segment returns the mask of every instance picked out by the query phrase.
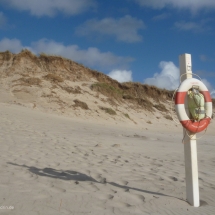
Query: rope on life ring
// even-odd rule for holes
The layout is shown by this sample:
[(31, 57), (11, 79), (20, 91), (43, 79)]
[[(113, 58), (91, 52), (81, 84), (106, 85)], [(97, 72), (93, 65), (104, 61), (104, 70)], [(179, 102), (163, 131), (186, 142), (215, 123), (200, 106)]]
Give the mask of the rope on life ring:
[[(207, 128), (211, 120), (212, 114), (212, 100), (209, 92), (206, 86), (199, 80), (194, 78), (190, 78), (183, 81), (179, 87), (176, 93), (175, 100), (175, 107), (178, 118), (180, 122), (184, 128), (192, 133), (198, 133), (202, 131)], [(200, 120), (201, 121), (195, 121), (189, 118), (188, 113), (187, 115), (186, 109), (188, 109), (187, 104), (185, 104), (185, 100), (188, 90), (192, 89), (194, 85), (198, 87), (201, 94), (202, 93), (203, 95), (205, 100), (205, 104), (206, 114), (205, 118)]]
[[(177, 125), (181, 123), (177, 123), (179, 122), (175, 119), (173, 112), (173, 104), (174, 102), (173, 101), (175, 97), (175, 95), (179, 88), (180, 84), (175, 90), (174, 91), (173, 93), (171, 105), (171, 116), (173, 120)], [(186, 75), (191, 74), (189, 73), (182, 73), (184, 74), (180, 75), (180, 83), (181, 85), (182, 81), (183, 80), (181, 80), (184, 75)], [(193, 75), (191, 76), (195, 75), (194, 76), (198, 77), (201, 82), (202, 80), (199, 75), (195, 74), (196, 73), (191, 73)]]

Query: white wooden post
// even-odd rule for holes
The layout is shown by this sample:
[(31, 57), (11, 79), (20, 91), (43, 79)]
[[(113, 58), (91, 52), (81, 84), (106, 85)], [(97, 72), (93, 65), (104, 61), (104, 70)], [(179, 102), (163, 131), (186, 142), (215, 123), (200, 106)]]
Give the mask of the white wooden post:
[[(188, 203), (195, 207), (199, 207), (200, 203), (199, 196), (199, 189), (198, 172), (197, 151), (196, 139), (196, 135), (189, 132), (184, 129), (183, 128), (184, 144), (185, 165), (186, 183), (186, 196)], [(183, 54), (179, 56), (180, 68), (180, 74), (184, 76), (181, 77), (181, 81), (184, 81), (185, 79), (192, 78), (192, 70), (191, 55), (189, 54)], [(190, 115), (187, 106), (187, 99), (186, 97), (185, 105), (188, 116)], [(190, 140), (190, 138), (187, 134), (187, 133), (192, 137)]]

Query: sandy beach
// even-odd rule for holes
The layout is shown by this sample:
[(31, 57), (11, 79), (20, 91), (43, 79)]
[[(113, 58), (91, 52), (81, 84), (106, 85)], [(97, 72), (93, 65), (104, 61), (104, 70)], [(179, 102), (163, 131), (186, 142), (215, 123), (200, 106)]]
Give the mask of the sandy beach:
[[(0, 103), (0, 141), (1, 145), (0, 164), (0, 191), (1, 207), (0, 214), (32, 215), (87, 214), (99, 215), (106, 214), (151, 214), (155, 215), (166, 214), (214, 214), (215, 208), (215, 178), (214, 167), (215, 163), (214, 150), (215, 145), (214, 138), (214, 121), (210, 126), (205, 136), (198, 140), (198, 154), (199, 176), (201, 206), (197, 208), (190, 206), (186, 201), (186, 195), (184, 161), (184, 156), (182, 140), (182, 128), (174, 126), (172, 121), (169, 126), (160, 126), (163, 124), (150, 124), (135, 125), (122, 123), (118, 124), (90, 119), (86, 120), (47, 113), (17, 105), (5, 103)], [(2, 206), (11, 206), (15, 209), (6, 209)]]
[(42, 55), (38, 57), (25, 50), (18, 54), (6, 52), (0, 54), (1, 71), (0, 76), (0, 144), (1, 148), (0, 159), (0, 214), (19, 215), (81, 215), (85, 214), (100, 215), (174, 215), (207, 214), (214, 215), (215, 207), (215, 174), (214, 170), (215, 160), (215, 127), (213, 119), (205, 135), (201, 133), (197, 138), (203, 137), (197, 140), (200, 194), (201, 206), (197, 208), (190, 206), (186, 201), (186, 194), (183, 135), (183, 128), (177, 121), (173, 108), (172, 93), (155, 87), (133, 83), (120, 84), (104, 74), (89, 69), (72, 61), (55, 56)]

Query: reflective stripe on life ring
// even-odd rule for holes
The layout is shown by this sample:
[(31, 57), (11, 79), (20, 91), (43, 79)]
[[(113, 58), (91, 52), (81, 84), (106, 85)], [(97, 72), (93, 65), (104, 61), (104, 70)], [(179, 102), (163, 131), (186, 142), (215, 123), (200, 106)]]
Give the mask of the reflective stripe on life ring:
[[(205, 85), (199, 80), (194, 78), (190, 78), (182, 82), (176, 94), (175, 99), (175, 107), (178, 118), (183, 127), (189, 131), (193, 133), (197, 133), (203, 131), (209, 125), (212, 115), (212, 100), (210, 94), (210, 93)], [(188, 116), (189, 112), (188, 107), (185, 103), (185, 101), (188, 90), (192, 88), (194, 86), (198, 86), (199, 88), (200, 94), (201, 92), (204, 96), (205, 102), (206, 118), (203, 119), (197, 122), (193, 122)]]

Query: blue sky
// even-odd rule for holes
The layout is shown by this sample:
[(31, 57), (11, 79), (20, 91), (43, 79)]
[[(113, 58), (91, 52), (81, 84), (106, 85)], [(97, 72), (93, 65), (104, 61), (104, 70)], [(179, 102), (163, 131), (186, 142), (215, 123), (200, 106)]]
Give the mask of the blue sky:
[(121, 82), (126, 81), (132, 81), (151, 84), (163, 88), (174, 90), (179, 85), (179, 62), (178, 58), (180, 54), (187, 53), (192, 54), (193, 73), (199, 74), (215, 98), (215, 1), (213, 0), (138, 0), (60, 0), (0, 0), (0, 51), (9, 50), (15, 54), (26, 48), (30, 50), (35, 54), (44, 53), (63, 56), (80, 63), (88, 67), (99, 71), (105, 73)]

